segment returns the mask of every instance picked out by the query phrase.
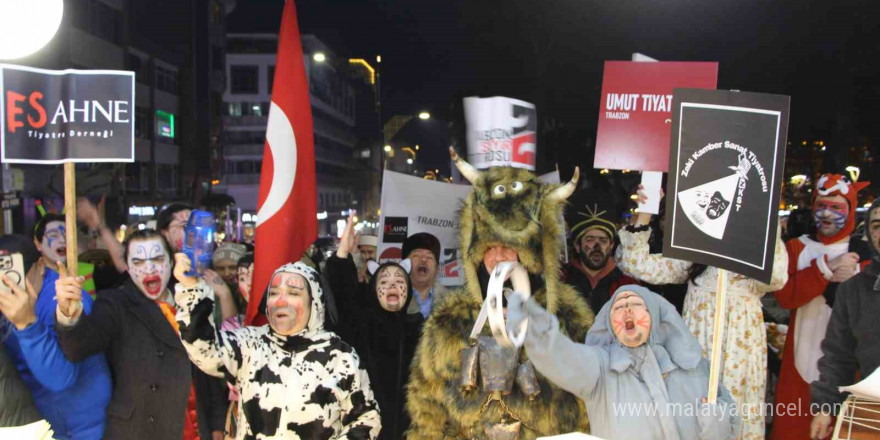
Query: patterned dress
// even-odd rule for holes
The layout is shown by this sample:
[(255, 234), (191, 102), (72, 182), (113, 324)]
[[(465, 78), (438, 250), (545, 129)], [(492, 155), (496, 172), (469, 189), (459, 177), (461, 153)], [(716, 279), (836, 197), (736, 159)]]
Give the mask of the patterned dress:
[[(787, 281), (788, 256), (783, 242), (777, 237), (771, 283), (768, 285), (735, 273), (727, 273), (727, 325), (724, 332), (722, 364), (722, 382), (737, 403), (742, 417), (742, 432), (737, 438), (751, 440), (765, 438), (764, 408), (767, 368), (767, 344), (760, 299), (765, 293), (781, 289)], [(714, 267), (709, 267), (692, 283), (687, 281), (692, 262), (666, 258), (659, 254), (650, 254), (648, 241), (651, 231), (631, 232), (622, 229), (619, 236), (621, 244), (617, 252), (617, 265), (626, 273), (645, 282), (653, 284), (680, 284), (688, 282), (688, 291), (685, 299), (683, 317), (687, 325), (699, 341), (703, 349), (703, 356), (709, 359), (712, 342), (718, 270)]]

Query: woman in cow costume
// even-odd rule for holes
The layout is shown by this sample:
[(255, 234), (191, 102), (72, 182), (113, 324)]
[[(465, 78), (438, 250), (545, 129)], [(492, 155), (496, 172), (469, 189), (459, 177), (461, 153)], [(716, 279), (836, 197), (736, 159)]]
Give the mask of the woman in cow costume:
[(241, 401), (238, 417), (240, 421), (235, 439), (376, 439), (381, 427), (379, 409), (369, 385), (369, 379), (353, 349), (333, 333), (324, 330), (324, 299), (318, 273), (301, 262), (283, 265), (273, 273), (265, 297), (268, 326), (242, 328), (231, 331), (216, 332), (211, 315), (214, 299), (212, 289), (202, 280), (187, 276), (192, 262), (183, 254), (176, 254), (175, 276), (179, 282), (176, 288), (177, 317), (182, 341), (192, 361), (205, 372), (237, 384)]
[(838, 284), (850, 278), (870, 262), (870, 250), (863, 240), (849, 238), (855, 227), (855, 211), (858, 200), (858, 191), (868, 186), (869, 182), (852, 182), (840, 174), (825, 174), (818, 181), (813, 196), (812, 206), (816, 232), (789, 240), (786, 244), (789, 260), (789, 280), (782, 289), (774, 293), (779, 305), (792, 310), (776, 393), (777, 407), (793, 405), (802, 409), (799, 414), (782, 411), (775, 415), (771, 436), (773, 440), (809, 438), (812, 415), (806, 409), (811, 401), (810, 383), (819, 379), (818, 361), (822, 354), (820, 345), (825, 336)]

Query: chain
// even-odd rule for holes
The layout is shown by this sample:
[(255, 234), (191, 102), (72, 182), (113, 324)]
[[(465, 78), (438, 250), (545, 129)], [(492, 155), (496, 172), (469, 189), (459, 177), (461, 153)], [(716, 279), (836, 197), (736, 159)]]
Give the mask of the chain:
[(519, 416), (509, 408), (501, 397), (500, 392), (496, 391), (489, 395), (485, 403), (481, 407), (477, 417), (477, 419), (471, 427), (471, 430), (475, 429), (477, 425), (493, 401), (497, 401), (507, 417), (509, 417), (514, 420), (521, 423), (523, 427), (532, 431), (539, 435), (543, 435), (539, 431), (527, 423)]

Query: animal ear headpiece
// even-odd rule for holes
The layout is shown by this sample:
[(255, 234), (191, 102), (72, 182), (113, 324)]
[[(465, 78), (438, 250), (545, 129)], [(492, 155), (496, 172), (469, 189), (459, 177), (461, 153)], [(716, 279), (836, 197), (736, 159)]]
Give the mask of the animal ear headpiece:
[[(370, 259), (367, 263), (367, 269), (371, 276), (374, 276), (378, 270), (381, 266), (380, 264)], [(408, 276), (411, 272), (412, 265), (411, 260), (407, 258), (402, 260), (397, 264), (405, 271)]]
[(482, 301), (478, 272), (485, 250), (494, 244), (515, 248), (520, 262), (531, 275), (544, 275), (547, 294), (546, 307), (553, 314), (556, 309), (556, 297), (549, 292), (556, 292), (560, 284), (559, 275), (560, 270), (558, 256), (564, 245), (560, 239), (562, 228), (559, 218), (566, 200), (575, 190), (579, 177), (579, 169), (575, 168), (571, 181), (561, 185), (550, 185), (540, 182), (533, 173), (525, 169), (510, 167), (492, 167), (487, 170), (478, 170), (458, 155), (454, 148), (450, 147), (450, 155), (460, 173), (471, 183), (473, 190), (463, 202), (460, 214), (460, 243), (467, 287), (476, 301)]
[(815, 190), (813, 193), (812, 201), (814, 212), (816, 200), (820, 196), (840, 196), (847, 200), (849, 210), (844, 227), (835, 235), (831, 237), (819, 237), (823, 243), (834, 243), (845, 237), (849, 236), (855, 228), (855, 213), (858, 203), (858, 192), (863, 189), (869, 186), (871, 182), (856, 182), (859, 176), (859, 172), (851, 172), (850, 177), (839, 174), (826, 173), (821, 176), (817, 182)]

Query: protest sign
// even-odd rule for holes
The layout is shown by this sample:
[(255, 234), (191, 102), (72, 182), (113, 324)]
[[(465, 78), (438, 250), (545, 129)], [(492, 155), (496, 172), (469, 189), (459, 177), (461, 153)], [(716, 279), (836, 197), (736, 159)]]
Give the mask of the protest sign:
[(680, 87), (715, 89), (717, 84), (718, 62), (643, 62), (605, 61), (594, 161), (594, 168), (600, 168), (657, 171), (667, 171), (668, 161), (673, 88)]
[(774, 255), (781, 181), (785, 156), (790, 98), (786, 96), (739, 92), (690, 89), (676, 89), (673, 101), (673, 129), (669, 160), (669, 179), (667, 188), (666, 225), (663, 256), (701, 263), (732, 271), (766, 283), (770, 282)]
[(0, 64), (0, 156), (4, 163), (45, 164), (64, 164), (64, 182), (67, 256), (66, 263), (69, 273), (76, 274), (78, 269), (78, 252), (76, 230), (76, 185), (74, 162), (134, 162), (134, 73), (125, 71), (97, 70), (71, 70), (56, 71), (13, 65)]
[(464, 101), (464, 110), (467, 129), (468, 154), (467, 161), (479, 170), (495, 166), (510, 166), (534, 171), (536, 158), (537, 115), (535, 106), (527, 102), (505, 97), (493, 97), (489, 98), (467, 97)]
[(402, 244), (406, 237), (422, 232), (430, 233), (439, 240), (441, 247), (438, 268), (438, 280), (442, 285), (455, 286), (464, 284), (464, 272), (461, 268), (461, 258), (459, 246), (459, 225), (458, 212), (463, 199), (468, 196), (471, 186), (429, 180), (385, 170), (383, 178), (378, 256), (379, 262), (400, 260)]
[(55, 164), (67, 162), (134, 162), (134, 72), (99, 70), (90, 71), (80, 70), (56, 71), (9, 65), (0, 65), (0, 149), (4, 163)]

